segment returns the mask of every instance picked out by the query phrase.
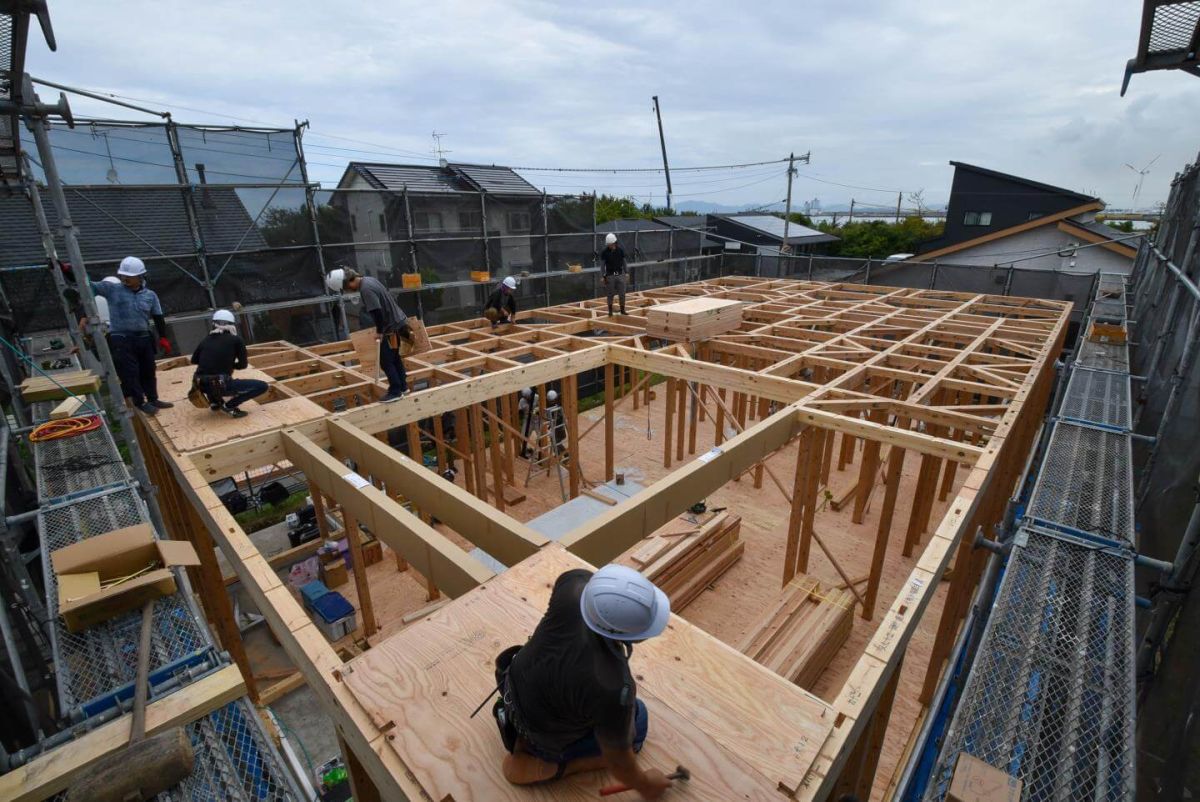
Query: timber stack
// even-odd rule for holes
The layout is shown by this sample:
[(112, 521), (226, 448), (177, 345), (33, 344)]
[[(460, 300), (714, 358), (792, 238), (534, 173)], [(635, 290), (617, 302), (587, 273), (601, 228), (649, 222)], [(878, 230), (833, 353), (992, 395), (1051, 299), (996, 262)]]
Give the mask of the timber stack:
[(736, 300), (713, 298), (695, 298), (648, 307), (646, 311), (646, 330), (649, 335), (665, 339), (688, 342), (699, 341), (736, 330), (741, 326), (744, 303)]
[(744, 544), (740, 539), (740, 516), (720, 513), (700, 527), (687, 531), (652, 535), (625, 561), (657, 585), (670, 598), (672, 611), (678, 613), (734, 564), (744, 553)]
[(788, 584), (780, 600), (762, 620), (759, 626), (748, 634), (740, 650), (755, 661), (806, 689), (811, 688), (848, 638), (852, 628), (854, 598), (848, 589), (833, 589), (822, 592), (820, 583), (812, 577), (800, 575)]

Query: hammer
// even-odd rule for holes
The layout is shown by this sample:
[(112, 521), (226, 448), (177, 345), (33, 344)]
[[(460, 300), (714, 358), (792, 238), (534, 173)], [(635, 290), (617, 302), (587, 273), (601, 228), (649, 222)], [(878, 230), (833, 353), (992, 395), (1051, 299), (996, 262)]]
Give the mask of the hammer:
[[(616, 784), (600, 788), (599, 795), (603, 797), (632, 790), (632, 787), (622, 784)], [(669, 780), (681, 780), (686, 781), (690, 779), (690, 771), (681, 765), (677, 765), (676, 770), (665, 777)]]

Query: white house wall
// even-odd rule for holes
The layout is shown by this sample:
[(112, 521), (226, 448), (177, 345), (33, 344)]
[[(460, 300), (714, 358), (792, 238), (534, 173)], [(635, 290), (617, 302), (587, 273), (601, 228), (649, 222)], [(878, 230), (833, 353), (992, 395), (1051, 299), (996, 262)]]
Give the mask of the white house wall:
[[(1080, 250), (1072, 250), (1080, 246), (1090, 244), (1059, 230), (1055, 224), (1049, 224), (948, 254), (938, 260), (946, 263), (991, 266), (996, 265), (1005, 266), (1017, 259), (1023, 259), (1014, 265), (1023, 269), (1059, 270), (1077, 272), (1096, 272), (1131, 273), (1133, 260), (1098, 245)], [(1029, 258), (1041, 253), (1046, 255)]]

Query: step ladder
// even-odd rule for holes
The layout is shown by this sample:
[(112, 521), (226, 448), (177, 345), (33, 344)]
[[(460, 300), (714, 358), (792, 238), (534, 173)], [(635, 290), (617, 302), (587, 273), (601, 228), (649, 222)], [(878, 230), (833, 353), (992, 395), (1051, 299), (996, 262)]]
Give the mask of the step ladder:
[(557, 405), (545, 409), (544, 414), (539, 410), (534, 410), (531, 428), (534, 442), (529, 448), (528, 468), (525, 484), (527, 488), (532, 477), (544, 473), (549, 474), (553, 469), (557, 474), (563, 502), (569, 499), (563, 476), (563, 465), (568, 456), (563, 453), (562, 442), (566, 435), (565, 423), (562, 418), (562, 407)]

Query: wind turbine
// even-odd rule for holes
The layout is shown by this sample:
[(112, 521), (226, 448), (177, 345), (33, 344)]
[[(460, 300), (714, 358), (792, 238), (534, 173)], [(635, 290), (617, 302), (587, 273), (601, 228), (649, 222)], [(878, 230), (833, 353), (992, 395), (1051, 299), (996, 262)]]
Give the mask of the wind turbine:
[(1161, 154), (1153, 159), (1140, 170), (1127, 163), (1124, 165), (1139, 175), (1139, 178), (1132, 195), (1132, 207), (1136, 209), (1137, 200), (1140, 194), (1144, 180), (1151, 167), (1161, 156)]

